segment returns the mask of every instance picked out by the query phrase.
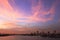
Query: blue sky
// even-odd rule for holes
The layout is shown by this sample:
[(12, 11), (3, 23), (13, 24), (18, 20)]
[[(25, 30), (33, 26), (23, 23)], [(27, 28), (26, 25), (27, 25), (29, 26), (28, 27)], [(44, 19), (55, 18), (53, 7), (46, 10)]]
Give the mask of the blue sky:
[[(22, 26), (26, 25), (30, 24), (32, 24), (30, 25), (34, 27), (34, 23), (36, 27), (36, 24), (40, 26), (41, 29), (41, 26), (48, 26), (53, 24), (58, 23), (55, 25), (59, 24), (60, 20), (60, 0), (6, 0), (4, 1), (0, 1), (0, 9), (1, 7), (0, 11), (1, 15), (0, 16), (0, 20), (4, 20), (2, 22), (2, 24), (5, 24), (7, 20), (7, 22), (17, 23), (18, 25), (22, 25)], [(30, 26), (29, 25), (29, 27), (30, 27)], [(44, 28), (45, 28), (46, 27), (44, 27)]]

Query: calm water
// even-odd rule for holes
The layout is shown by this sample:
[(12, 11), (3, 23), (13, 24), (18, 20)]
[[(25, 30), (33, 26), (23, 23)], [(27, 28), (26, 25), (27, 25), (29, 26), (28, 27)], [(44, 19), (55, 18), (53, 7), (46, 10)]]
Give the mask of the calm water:
[(0, 37), (0, 40), (60, 40), (60, 38), (50, 38), (37, 36), (7, 36), (5, 37)]

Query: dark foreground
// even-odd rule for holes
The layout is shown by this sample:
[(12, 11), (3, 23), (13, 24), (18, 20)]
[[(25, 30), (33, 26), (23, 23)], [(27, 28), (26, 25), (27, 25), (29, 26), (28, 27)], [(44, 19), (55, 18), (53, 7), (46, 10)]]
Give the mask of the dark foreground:
[(60, 38), (50, 38), (46, 37), (34, 36), (25, 36), (15, 35), (11, 35), (13, 36), (8, 36), (0, 37), (0, 40), (60, 40)]
[(0, 37), (3, 36), (1, 37), (6, 36), (14, 36), (15, 35), (20, 36), (18, 35), (23, 36), (37, 36), (44, 37), (55, 38), (60, 38), (60, 34), (0, 34)]

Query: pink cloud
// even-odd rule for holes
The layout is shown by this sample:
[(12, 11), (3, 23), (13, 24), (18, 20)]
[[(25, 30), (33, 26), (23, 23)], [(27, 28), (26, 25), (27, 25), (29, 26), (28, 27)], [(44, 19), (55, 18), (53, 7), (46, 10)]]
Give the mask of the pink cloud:
[[(32, 13), (34, 14), (30, 16), (24, 16), (24, 14), (22, 14), (21, 12), (18, 12), (17, 8), (15, 11), (14, 8), (11, 6), (11, 4), (8, 2), (8, 0), (4, 0), (4, 1), (3, 0), (0, 0), (0, 17), (3, 18), (3, 19), (0, 19), (0, 21), (3, 20), (3, 24), (6, 20), (7, 22), (14, 22), (15, 23), (15, 22), (26, 22), (26, 23), (30, 23), (30, 22), (47, 22), (53, 20), (54, 17), (53, 15), (54, 15), (55, 12), (55, 8), (57, 4), (56, 3), (58, 2), (56, 1), (55, 3), (53, 3), (51, 9), (49, 11), (41, 11), (41, 9), (42, 9), (43, 5), (42, 5), (42, 1), (40, 0), (38, 1), (36, 6), (34, 0), (32, 0)], [(39, 17), (41, 14), (43, 16), (50, 14), (53, 16), (49, 17), (49, 18), (42, 18), (42, 17)], [(26, 20), (19, 20), (17, 18), (25, 18)], [(12, 0), (14, 4), (15, 4), (14, 0)], [(4, 20), (3, 19), (4, 19)]]

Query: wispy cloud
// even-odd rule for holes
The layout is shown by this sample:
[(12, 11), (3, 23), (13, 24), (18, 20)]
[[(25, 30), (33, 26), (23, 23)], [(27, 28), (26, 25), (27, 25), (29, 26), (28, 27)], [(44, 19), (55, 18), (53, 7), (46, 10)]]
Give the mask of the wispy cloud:
[[(18, 9), (14, 10), (14, 7), (16, 7), (14, 5), (12, 6), (11, 5), (10, 3), (9, 0), (0, 0), (0, 21), (2, 21), (1, 23), (4, 24), (7, 21), (7, 22), (13, 22), (13, 23), (17, 23), (17, 22), (32, 23), (32, 22), (47, 22), (50, 21), (54, 19), (54, 14), (55, 14), (55, 8), (57, 4), (57, 1), (52, 4), (51, 8), (48, 11), (45, 11), (43, 10), (43, 1), (42, 0), (38, 0), (38, 1), (37, 0), (31, 0), (32, 3), (32, 7), (31, 8), (32, 9), (32, 13), (33, 15), (30, 16), (24, 16), (24, 14), (20, 12), (18, 12)], [(15, 0), (11, 0), (13, 2), (12, 4), (15, 4), (16, 3)], [(37, 1), (37, 2), (36, 1)], [(13, 6), (14, 6), (14, 7)], [(1, 19), (2, 18), (2, 19)], [(3, 21), (2, 20), (3, 20)]]

